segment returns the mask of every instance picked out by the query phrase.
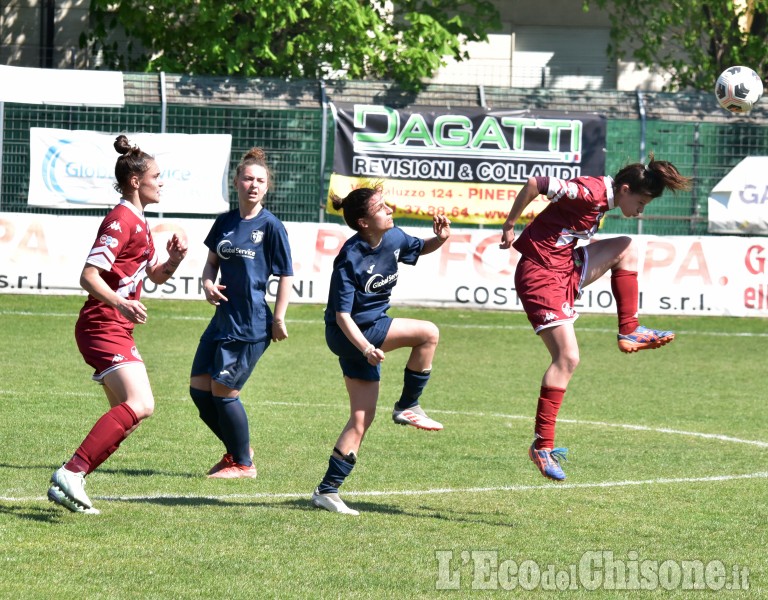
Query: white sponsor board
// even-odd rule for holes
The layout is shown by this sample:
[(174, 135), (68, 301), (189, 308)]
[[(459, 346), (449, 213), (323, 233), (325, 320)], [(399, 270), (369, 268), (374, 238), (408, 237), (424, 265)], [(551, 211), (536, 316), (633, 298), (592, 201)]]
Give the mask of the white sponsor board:
[(710, 192), (708, 200), (708, 231), (712, 233), (764, 235), (768, 234), (768, 157), (747, 157), (732, 169)]
[[(30, 128), (30, 179), (28, 205), (52, 208), (88, 208), (113, 206), (115, 202), (114, 169), (118, 155), (113, 145), (120, 132), (107, 134), (98, 132), (40, 128)], [(126, 133), (129, 141), (154, 157), (161, 171), (162, 190), (160, 204), (147, 207), (149, 212), (214, 214), (228, 209), (228, 173), (231, 145), (231, 134), (166, 134)]]
[(122, 72), (56, 69), (46, 69), (8, 66), (0, 65), (0, 102), (11, 102), (31, 104), (54, 105), (123, 107), (125, 103), (123, 77)]
[[(639, 280), (641, 295), (640, 314), (768, 317), (768, 238), (725, 236), (687, 237), (635, 236), (640, 253)], [(454, 229), (451, 237), (438, 251), (420, 258), (416, 266), (401, 265), (399, 281), (393, 292), (393, 304), (522, 311), (514, 289), (513, 275), (519, 254), (498, 249), (500, 230)], [(0, 293), (81, 294), (79, 275), (102, 218), (0, 213)], [(348, 227), (332, 224), (286, 223), (292, 250), (295, 272), (292, 302), (325, 304), (333, 261), (344, 241), (353, 233)], [(148, 218), (161, 261), (165, 259), (165, 245), (172, 232), (187, 237), (191, 249), (172, 279), (160, 286), (145, 281), (144, 298), (202, 299), (200, 278), (208, 250), (203, 243), (213, 220)], [(616, 313), (608, 275), (587, 287), (576, 309), (582, 313)], [(431, 238), (430, 228), (405, 228), (410, 234)], [(272, 299), (277, 286), (275, 281), (268, 289)]]

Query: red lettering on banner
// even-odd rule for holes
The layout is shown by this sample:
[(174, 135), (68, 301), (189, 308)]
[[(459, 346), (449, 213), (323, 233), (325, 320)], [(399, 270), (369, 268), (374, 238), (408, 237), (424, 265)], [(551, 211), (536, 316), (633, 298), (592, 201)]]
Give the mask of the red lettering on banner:
[[(172, 222), (166, 222), (151, 226), (151, 230), (156, 248), (161, 247), (165, 249), (167, 243), (171, 238), (173, 234), (177, 234), (178, 238), (184, 241), (189, 241), (185, 230), (177, 224)], [(161, 240), (163, 244), (158, 244)]]
[(468, 197), (471, 199), (487, 200), (510, 201), (514, 201), (517, 196), (517, 189), (507, 188), (470, 187), (468, 191)]
[(18, 250), (41, 254), (47, 256), (48, 252), (46, 240), (41, 223), (32, 223), (22, 238), (19, 244)]
[(675, 256), (675, 249), (672, 244), (665, 242), (660, 242), (648, 241), (646, 248), (643, 275), (648, 277), (653, 269), (667, 267), (671, 265)]
[(473, 254), (473, 258), (475, 269), (482, 277), (487, 277), (495, 275), (502, 276), (509, 276), (514, 273), (514, 269), (518, 261), (519, 253), (508, 251), (509, 260), (508, 264), (510, 268), (503, 268), (495, 273), (491, 273), (484, 267), (485, 263), (483, 259), (483, 256), (487, 248), (491, 247), (497, 250), (499, 241), (499, 234), (494, 234), (483, 239), (477, 246)]
[(765, 265), (766, 259), (762, 254), (765, 250), (764, 246), (754, 245), (748, 248), (745, 254), (745, 265), (749, 273), (756, 275), (765, 273)]
[(324, 257), (330, 257), (335, 258), (343, 245), (346, 241), (347, 237), (343, 232), (334, 230), (318, 229), (315, 247), (315, 256), (313, 266), (313, 272), (321, 272), (323, 269), (322, 265)]
[[(680, 267), (674, 279), (674, 283), (679, 283), (685, 277), (700, 277), (703, 283), (707, 284), (711, 284), (711, 278), (701, 244), (700, 242), (696, 242), (691, 245), (687, 255), (684, 258)], [(692, 266), (695, 262), (696, 266)]]
[(750, 309), (761, 309), (768, 308), (768, 286), (759, 285), (753, 288), (746, 288), (744, 292), (744, 307)]
[(3, 233), (0, 236), (0, 243), (5, 243), (10, 242), (14, 235), (15, 231), (14, 225), (10, 220), (0, 219), (0, 231)]
[(186, 232), (182, 226), (181, 228), (178, 224), (171, 222), (165, 222), (150, 226), (153, 238), (158, 237), (164, 233), (169, 233), (168, 238), (169, 238), (175, 233), (181, 239), (187, 240)]
[(460, 253), (456, 252), (451, 252), (451, 248), (455, 245), (464, 244), (471, 242), (471, 234), (462, 234), (460, 235), (453, 235), (447, 239), (440, 249), (440, 264), (439, 273), (441, 276), (446, 274), (448, 269), (448, 261), (462, 261), (466, 260), (467, 253), (464, 251)]

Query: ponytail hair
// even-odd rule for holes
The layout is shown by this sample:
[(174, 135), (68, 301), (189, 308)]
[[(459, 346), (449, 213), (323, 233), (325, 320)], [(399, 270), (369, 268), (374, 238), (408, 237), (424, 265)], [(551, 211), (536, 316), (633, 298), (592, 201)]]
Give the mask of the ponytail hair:
[(343, 198), (337, 195), (331, 190), (329, 194), (334, 209), (342, 212), (346, 224), (352, 229), (356, 231), (360, 231), (359, 220), (368, 217), (370, 200), (375, 195), (382, 192), (382, 186), (374, 184), (374, 187), (361, 187), (353, 190)]
[(150, 162), (154, 160), (152, 156), (142, 151), (139, 147), (130, 144), (127, 137), (121, 134), (115, 140), (113, 145), (116, 151), (121, 155), (117, 160), (115, 166), (115, 175), (116, 181), (113, 187), (119, 193), (124, 196), (131, 191), (130, 186), (130, 179), (134, 176), (140, 176), (150, 169)]
[(653, 198), (660, 197), (666, 188), (674, 192), (690, 189), (692, 179), (681, 175), (675, 166), (671, 162), (654, 160), (654, 154), (650, 152), (648, 165), (637, 163), (626, 166), (619, 171), (614, 178), (614, 184), (617, 188), (626, 183), (631, 192), (647, 195)]

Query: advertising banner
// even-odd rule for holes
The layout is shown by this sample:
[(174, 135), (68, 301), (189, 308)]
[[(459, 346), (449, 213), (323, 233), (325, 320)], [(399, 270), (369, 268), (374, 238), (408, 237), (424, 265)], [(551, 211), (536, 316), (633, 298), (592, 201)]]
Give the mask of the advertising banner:
[(768, 157), (747, 157), (732, 169), (710, 192), (708, 200), (708, 229), (709, 233), (768, 235)]
[(30, 104), (51, 105), (121, 107), (125, 105), (123, 73), (119, 72), (76, 69), (49, 69), (0, 65), (0, 102), (10, 102)]
[[(639, 248), (640, 313), (656, 315), (694, 315), (768, 317), (768, 237), (709, 236), (634, 236)], [(393, 304), (471, 309), (522, 310), (515, 291), (513, 274), (519, 258), (517, 251), (499, 249), (500, 231), (453, 228), (451, 237), (438, 251), (421, 257), (415, 266), (400, 265), (399, 281), (392, 294)], [(80, 273), (102, 218), (4, 213), (0, 215), (0, 293), (83, 294), (79, 286)], [(332, 224), (286, 223), (294, 262), (293, 302), (326, 304), (333, 259), (352, 231), (346, 226)], [(161, 260), (165, 260), (165, 243), (174, 232), (189, 240), (189, 254), (170, 280), (159, 286), (145, 280), (144, 297), (204, 300), (200, 279), (208, 252), (203, 243), (213, 220), (148, 218)], [(576, 307), (579, 312), (615, 314), (616, 309), (607, 275), (586, 288)], [(405, 230), (418, 237), (432, 237), (431, 227), (410, 227)], [(267, 288), (272, 302), (278, 286), (276, 280)]]
[[(113, 144), (118, 134), (39, 128), (30, 128), (30, 177), (28, 205), (50, 208), (88, 208), (113, 206), (116, 202), (114, 167), (118, 156)], [(126, 134), (130, 142), (154, 157), (161, 171), (162, 191), (160, 204), (146, 207), (148, 212), (215, 214), (228, 210), (228, 174), (232, 136), (228, 134), (207, 134), (201, 135), (132, 133)]]
[[(522, 110), (487, 110), (479, 108), (429, 108), (398, 109), (377, 105), (334, 103), (332, 107), (335, 119), (335, 155), (329, 191), (341, 197), (358, 187), (381, 183), (387, 201), (395, 208), (395, 216), (430, 220), (434, 214), (446, 214), (454, 223), (500, 224), (504, 221), (520, 188), (532, 176), (549, 176), (567, 179), (584, 175), (603, 176), (605, 167), (606, 122), (603, 116), (590, 113), (562, 113)], [(530, 219), (547, 204), (541, 196), (531, 204), (525, 218)], [(329, 200), (328, 211), (334, 213)]]

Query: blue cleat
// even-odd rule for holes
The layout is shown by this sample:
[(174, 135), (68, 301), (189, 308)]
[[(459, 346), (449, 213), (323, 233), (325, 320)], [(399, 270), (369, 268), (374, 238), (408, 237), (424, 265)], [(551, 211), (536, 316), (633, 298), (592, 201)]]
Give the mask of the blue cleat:
[(536, 439), (529, 449), (529, 456), (544, 477), (557, 481), (565, 480), (566, 476), (560, 465), (560, 461), (567, 461), (566, 454), (568, 448), (542, 449), (535, 449)]
[(675, 335), (673, 331), (655, 330), (639, 325), (633, 333), (625, 335), (617, 335), (619, 349), (625, 353), (630, 353), (642, 350), (658, 348), (671, 342), (675, 339)]

